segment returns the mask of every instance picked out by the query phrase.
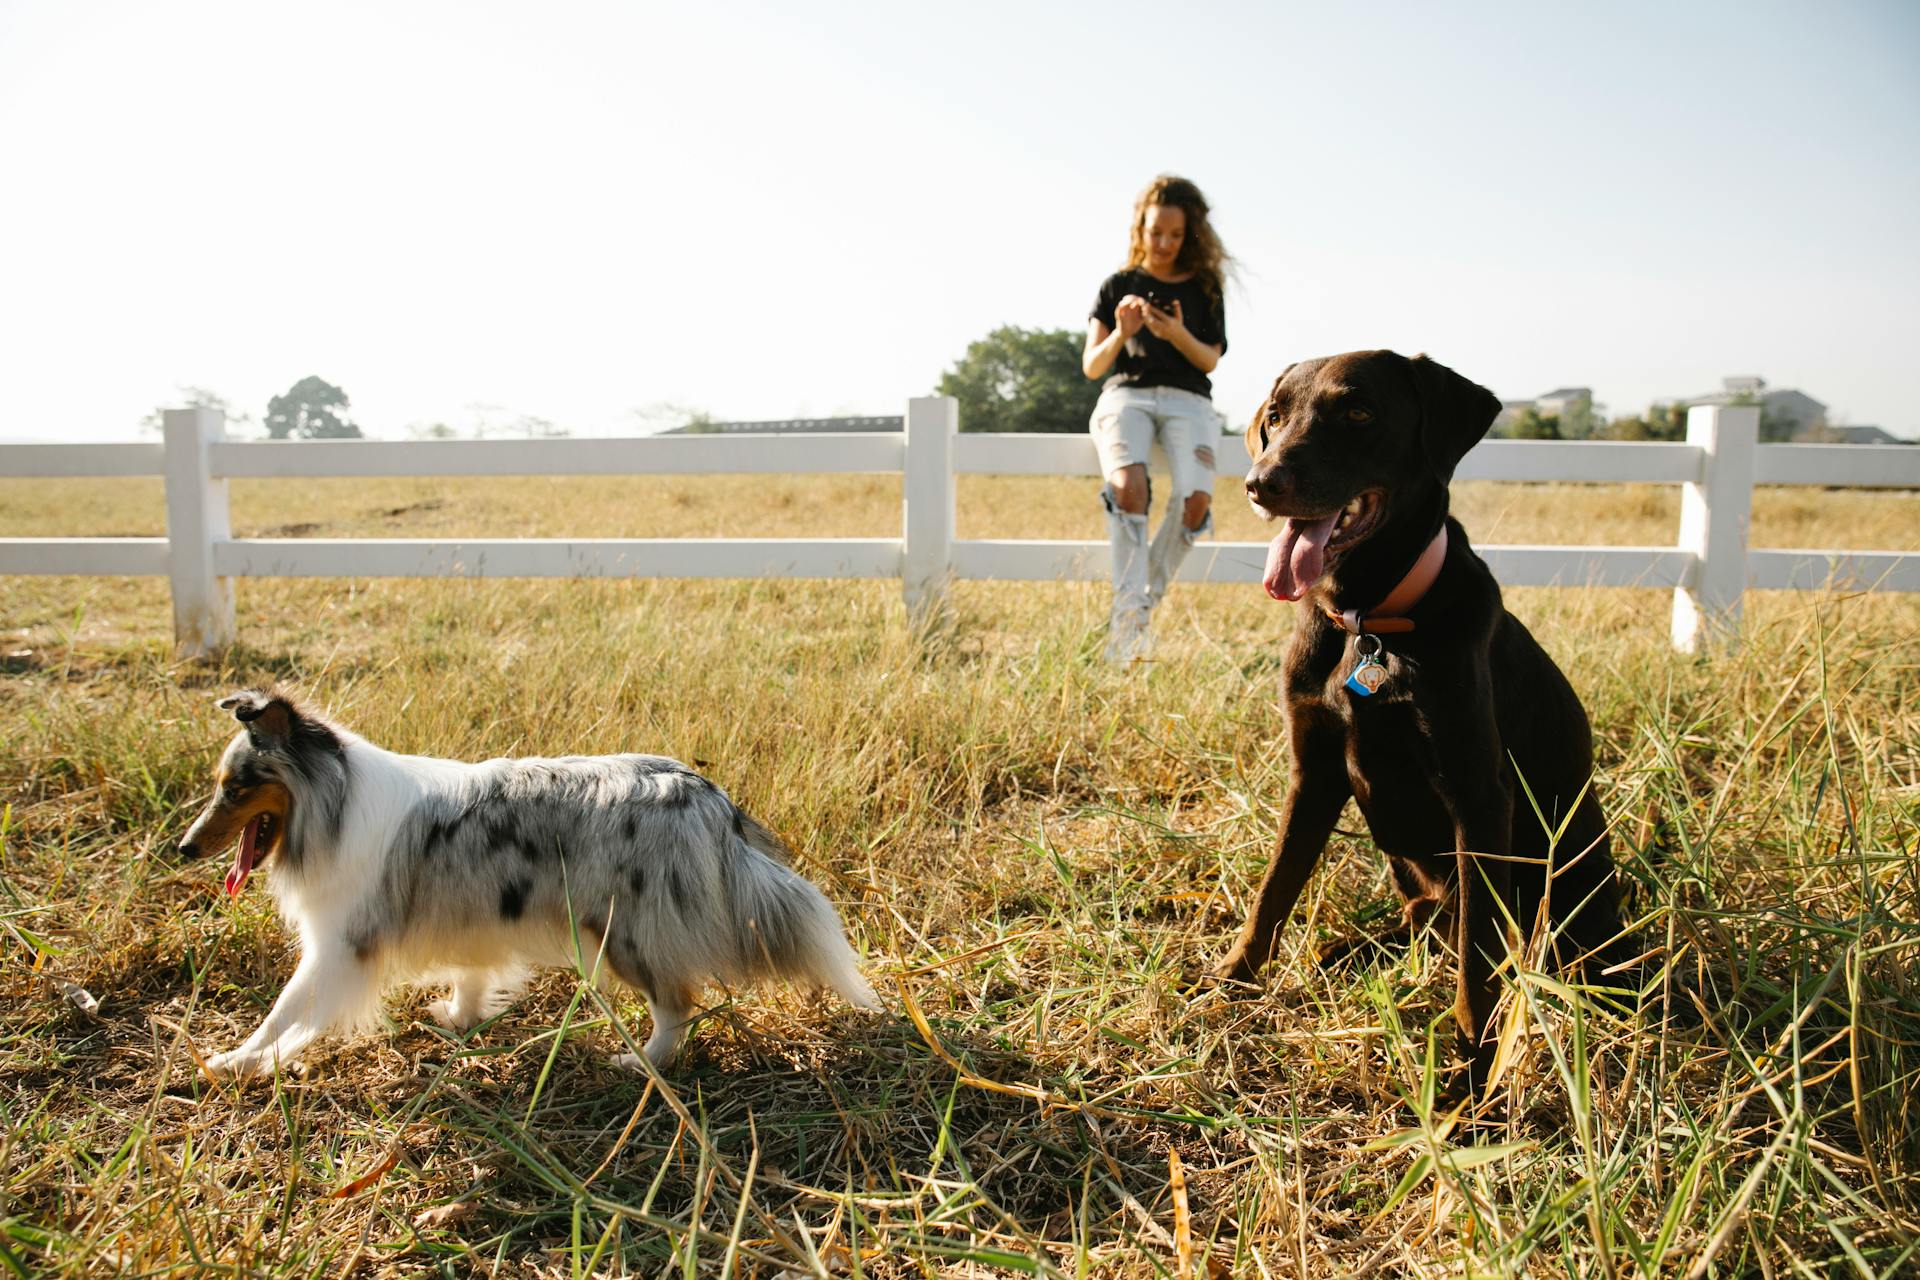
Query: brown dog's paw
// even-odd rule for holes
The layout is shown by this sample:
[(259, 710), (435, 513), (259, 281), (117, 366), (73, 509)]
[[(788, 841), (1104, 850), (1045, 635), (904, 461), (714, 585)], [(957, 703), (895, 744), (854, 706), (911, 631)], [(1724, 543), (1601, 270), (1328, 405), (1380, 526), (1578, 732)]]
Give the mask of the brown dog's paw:
[(1236, 993), (1258, 989), (1260, 984), (1253, 969), (1242, 961), (1230, 957), (1211, 968), (1195, 966), (1184, 969), (1177, 981), (1177, 989), (1187, 995), (1198, 995), (1213, 991)]
[(1476, 1099), (1478, 1091), (1468, 1064), (1460, 1060), (1440, 1065), (1435, 1089), (1434, 1100), (1437, 1108), (1449, 1111), (1465, 1106), (1470, 1106)]
[(1445, 1115), (1451, 1117), (1448, 1130), (1454, 1141), (1471, 1142), (1473, 1134), (1503, 1132), (1510, 1122), (1508, 1095), (1503, 1091), (1488, 1095), (1472, 1087), (1463, 1067), (1449, 1076), (1435, 1095), (1434, 1110), (1436, 1118)]
[(1377, 940), (1370, 937), (1361, 936), (1328, 941), (1317, 946), (1314, 953), (1316, 965), (1321, 968), (1343, 968), (1357, 964), (1370, 965), (1386, 957), (1387, 951)]
[(1374, 934), (1364, 934), (1323, 943), (1315, 951), (1317, 962), (1322, 969), (1356, 965), (1371, 966), (1392, 960), (1405, 953), (1413, 943), (1413, 932), (1409, 926), (1402, 924)]
[(1434, 1085), (1433, 1105), (1435, 1116), (1450, 1114), (1456, 1126), (1477, 1127), (1481, 1125), (1498, 1123), (1505, 1118), (1507, 1098), (1504, 1090), (1489, 1092), (1486, 1086), (1486, 1063), (1470, 1057), (1461, 1056), (1439, 1064)]
[(1245, 994), (1261, 990), (1263, 986), (1257, 968), (1241, 957), (1229, 956), (1204, 974), (1204, 981), (1207, 988), (1238, 994)]
[(1488, 1087), (1497, 1054), (1498, 1044), (1490, 1039), (1477, 1042), (1462, 1033), (1456, 1037), (1455, 1058), (1442, 1084), (1438, 1100), (1452, 1106), (1467, 1103), (1477, 1113), (1483, 1113), (1496, 1096), (1489, 1093)]
[(1196, 966), (1188, 966), (1180, 971), (1174, 981), (1174, 989), (1177, 993), (1190, 996), (1201, 994), (1214, 989), (1219, 985), (1217, 977), (1212, 969)]

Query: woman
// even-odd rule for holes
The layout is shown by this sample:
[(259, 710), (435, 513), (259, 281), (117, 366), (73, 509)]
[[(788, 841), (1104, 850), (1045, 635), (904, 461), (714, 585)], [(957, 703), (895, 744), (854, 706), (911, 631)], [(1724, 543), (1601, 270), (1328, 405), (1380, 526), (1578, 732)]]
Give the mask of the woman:
[[(1207, 203), (1197, 186), (1184, 179), (1162, 174), (1140, 194), (1134, 205), (1129, 254), (1125, 266), (1102, 284), (1090, 316), (1082, 370), (1089, 379), (1107, 378), (1089, 423), (1107, 483), (1102, 492), (1112, 547), (1113, 600), (1106, 654), (1111, 661), (1130, 662), (1146, 655), (1150, 646), (1149, 617), (1197, 536), (1209, 529), (1215, 441), (1220, 432), (1208, 378), (1226, 349), (1222, 273), (1231, 262), (1209, 224)], [(1171, 464), (1173, 490), (1159, 530), (1148, 540), (1151, 491), (1146, 464), (1156, 438)]]

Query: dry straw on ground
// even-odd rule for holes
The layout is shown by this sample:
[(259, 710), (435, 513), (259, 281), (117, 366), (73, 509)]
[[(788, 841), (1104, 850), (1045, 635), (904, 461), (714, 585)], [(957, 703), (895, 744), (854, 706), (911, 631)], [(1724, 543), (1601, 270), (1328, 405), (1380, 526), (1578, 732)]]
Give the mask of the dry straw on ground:
[[(1128, 674), (1098, 661), (1103, 592), (1087, 585), (962, 585), (947, 628), (914, 637), (890, 583), (242, 582), (240, 647), (219, 667), (171, 660), (163, 583), (16, 579), (0, 582), (0, 1110), (0, 1265), (24, 1274), (571, 1275), (1750, 1275), (1911, 1273), (1920, 1236), (1920, 602), (1888, 596), (1754, 595), (1739, 650), (1697, 663), (1667, 652), (1665, 592), (1516, 590), (1509, 601), (1567, 669), (1595, 718), (1602, 792), (1637, 922), (1667, 966), (1638, 1017), (1521, 967), (1507, 987), (1515, 1056), (1507, 1105), (1470, 1124), (1432, 1106), (1430, 1054), (1448, 1041), (1449, 962), (1430, 950), (1355, 971), (1319, 972), (1310, 949), (1391, 909), (1383, 868), (1351, 813), (1262, 994), (1182, 998), (1174, 977), (1217, 953), (1263, 866), (1284, 781), (1274, 686), (1289, 613), (1247, 589), (1177, 587), (1160, 620), (1160, 661)], [(557, 973), (464, 1042), (433, 1028), (417, 995), (390, 999), (386, 1032), (315, 1053), (307, 1072), (248, 1089), (204, 1083), (193, 1061), (243, 1035), (289, 971), (290, 944), (262, 894), (225, 902), (210, 871), (169, 856), (225, 733), (213, 697), (266, 678), (289, 680), (384, 745), (453, 756), (649, 749), (691, 759), (794, 841), (802, 868), (840, 902), (891, 1012), (874, 1018), (798, 994), (716, 992), (683, 1066), (653, 1082), (606, 1063), (645, 1017), (632, 999)], [(878, 535), (898, 527), (892, 481), (730, 480), (235, 484), (242, 534)], [(1480, 485), (1459, 495), (1470, 530), (1485, 541), (1671, 541), (1671, 490)], [(1762, 492), (1755, 543), (1915, 548), (1916, 495)], [(0, 484), (0, 533), (159, 533), (156, 485)], [(962, 535), (1096, 537), (1090, 483), (972, 480), (962, 488)], [(1260, 536), (1228, 503), (1225, 536)]]

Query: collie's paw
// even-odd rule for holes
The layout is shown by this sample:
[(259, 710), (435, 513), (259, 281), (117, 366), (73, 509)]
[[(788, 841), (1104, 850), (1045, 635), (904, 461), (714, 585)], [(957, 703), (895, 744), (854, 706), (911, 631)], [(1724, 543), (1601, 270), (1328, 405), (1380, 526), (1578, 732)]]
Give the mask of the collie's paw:
[(307, 1064), (296, 1057), (278, 1057), (273, 1050), (257, 1051), (242, 1048), (215, 1055), (203, 1061), (205, 1073), (210, 1079), (218, 1081), (241, 1081), (280, 1074), (286, 1078), (307, 1079), (310, 1070)]
[(470, 1031), (480, 1020), (479, 1011), (463, 1009), (450, 999), (432, 1001), (428, 1006), (428, 1011), (436, 1023), (442, 1027), (460, 1034)]
[(267, 1067), (267, 1060), (260, 1054), (241, 1048), (215, 1055), (205, 1060), (204, 1069), (210, 1077), (217, 1080), (244, 1080), (261, 1074)]
[(868, 984), (863, 981), (856, 986), (851, 984), (838, 988), (838, 994), (849, 1004), (856, 1009), (867, 1012), (884, 1012), (884, 1004)]

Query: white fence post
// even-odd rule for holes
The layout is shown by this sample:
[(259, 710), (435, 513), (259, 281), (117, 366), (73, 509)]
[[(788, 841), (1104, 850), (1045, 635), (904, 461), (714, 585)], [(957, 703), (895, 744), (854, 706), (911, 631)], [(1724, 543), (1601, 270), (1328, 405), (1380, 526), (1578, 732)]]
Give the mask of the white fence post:
[(1747, 557), (1759, 415), (1757, 406), (1695, 406), (1688, 411), (1687, 442), (1704, 450), (1700, 478), (1683, 484), (1679, 548), (1697, 558), (1687, 584), (1675, 588), (1672, 621), (1673, 647), (1685, 653), (1697, 652), (1706, 634), (1731, 635), (1738, 623), (1748, 575)]
[(904, 595), (910, 616), (917, 622), (926, 619), (942, 598), (951, 569), (951, 552), (955, 527), (955, 484), (953, 468), (953, 438), (957, 430), (957, 402), (953, 397), (919, 397), (910, 399), (905, 420), (905, 457), (902, 481), (903, 505), (903, 546), (902, 569)]
[(227, 480), (211, 475), (210, 445), (224, 436), (224, 413), (214, 408), (191, 408), (164, 412), (165, 470), (168, 546), (176, 641), (181, 651), (190, 656), (212, 656), (232, 643), (236, 635), (234, 594), (231, 579), (215, 577), (213, 566), (213, 543), (230, 538)]

